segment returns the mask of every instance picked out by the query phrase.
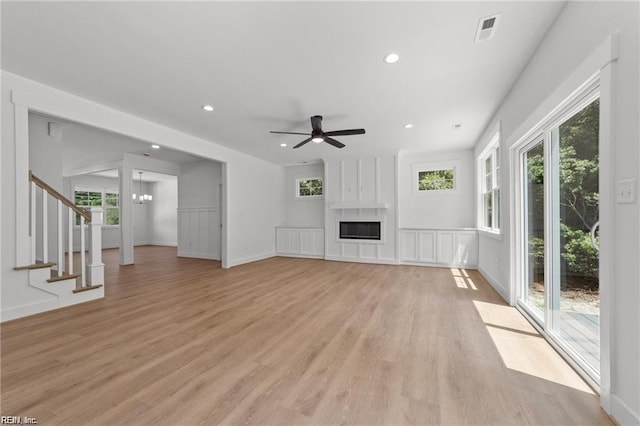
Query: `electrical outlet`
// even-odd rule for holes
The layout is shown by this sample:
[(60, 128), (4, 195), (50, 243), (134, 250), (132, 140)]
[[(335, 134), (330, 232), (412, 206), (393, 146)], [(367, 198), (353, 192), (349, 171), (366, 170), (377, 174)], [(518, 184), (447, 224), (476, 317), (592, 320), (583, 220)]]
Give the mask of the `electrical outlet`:
[(636, 179), (627, 179), (618, 181), (616, 193), (617, 193), (617, 204), (628, 204), (635, 203), (636, 199)]

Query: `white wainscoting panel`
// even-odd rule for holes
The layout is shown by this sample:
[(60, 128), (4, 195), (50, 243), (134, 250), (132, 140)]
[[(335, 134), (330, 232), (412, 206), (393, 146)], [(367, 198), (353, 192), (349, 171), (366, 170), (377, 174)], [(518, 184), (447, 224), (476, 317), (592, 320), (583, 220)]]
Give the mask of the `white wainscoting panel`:
[(476, 231), (457, 231), (457, 264), (461, 266), (476, 266), (478, 262), (478, 239)]
[(445, 230), (423, 229), (400, 229), (400, 263), (451, 266), (476, 268), (478, 256), (478, 241), (476, 229), (449, 229)]
[(436, 263), (436, 231), (427, 230), (429, 231), (422, 230), (424, 231), (418, 231), (418, 254), (419, 252), (418, 260), (421, 262)]
[(437, 244), (436, 242), (437, 251), (436, 262), (441, 264), (450, 265), (454, 264), (455, 258), (456, 249), (455, 244), (455, 231), (437, 231)]
[(178, 257), (188, 257), (220, 260), (220, 222), (219, 211), (217, 207), (205, 207), (201, 208), (178, 208)]
[(276, 254), (281, 256), (300, 257), (324, 258), (324, 228), (300, 228), (276, 227)]
[(418, 235), (420, 231), (414, 230), (404, 230), (400, 232), (400, 236), (401, 242), (400, 241), (401, 251), (401, 260), (414, 262), (418, 261), (419, 257), (418, 240)]

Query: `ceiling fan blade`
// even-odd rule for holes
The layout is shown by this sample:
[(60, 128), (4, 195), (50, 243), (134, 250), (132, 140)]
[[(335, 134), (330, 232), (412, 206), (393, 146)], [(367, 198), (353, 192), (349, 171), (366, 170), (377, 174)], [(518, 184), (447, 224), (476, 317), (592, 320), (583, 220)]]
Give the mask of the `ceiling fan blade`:
[(310, 137), (306, 139), (294, 146), (293, 149), (299, 148), (300, 147), (311, 141), (312, 138)]
[(321, 132), (322, 130), (322, 116), (318, 115), (316, 115), (311, 117), (311, 122), (312, 128), (314, 132)]
[(270, 133), (277, 134), (286, 134), (303, 135), (309, 135), (309, 133), (290, 132), (289, 132), (271, 131), (270, 132)]
[(365, 134), (365, 129), (351, 129), (347, 130), (341, 130), (325, 132), (324, 135), (327, 136), (337, 136), (350, 135), (354, 135)]
[(338, 148), (344, 148), (345, 146), (344, 144), (330, 137), (327, 137), (325, 133), (324, 141), (329, 144)]

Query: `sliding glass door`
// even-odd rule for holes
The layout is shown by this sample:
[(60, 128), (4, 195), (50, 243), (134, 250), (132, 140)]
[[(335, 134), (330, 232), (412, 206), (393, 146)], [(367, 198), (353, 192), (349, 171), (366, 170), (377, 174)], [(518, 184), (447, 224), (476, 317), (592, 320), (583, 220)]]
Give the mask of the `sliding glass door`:
[(526, 288), (522, 293), (522, 300), (530, 312), (540, 323), (544, 323), (545, 293), (545, 279), (544, 256), (545, 228), (544, 213), (545, 209), (544, 166), (544, 140), (535, 139), (533, 144), (527, 147), (522, 154), (524, 176), (523, 195), (525, 216), (524, 221), (524, 281)]
[(519, 199), (520, 283), (517, 304), (597, 383), (599, 379), (600, 340), (599, 311), (599, 102), (597, 90), (593, 90), (547, 125), (540, 129), (541, 133), (519, 149)]

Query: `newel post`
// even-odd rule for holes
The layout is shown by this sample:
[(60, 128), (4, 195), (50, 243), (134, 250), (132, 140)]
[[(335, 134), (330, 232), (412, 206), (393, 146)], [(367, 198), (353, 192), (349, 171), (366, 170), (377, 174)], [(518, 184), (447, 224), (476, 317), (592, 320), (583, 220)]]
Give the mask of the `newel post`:
[(86, 266), (87, 278), (87, 286), (104, 285), (104, 265), (102, 262), (102, 251), (101, 230), (103, 222), (103, 208), (99, 207), (90, 207), (89, 209), (91, 213), (91, 221), (89, 225), (89, 237), (90, 241), (89, 252), (89, 262)]

